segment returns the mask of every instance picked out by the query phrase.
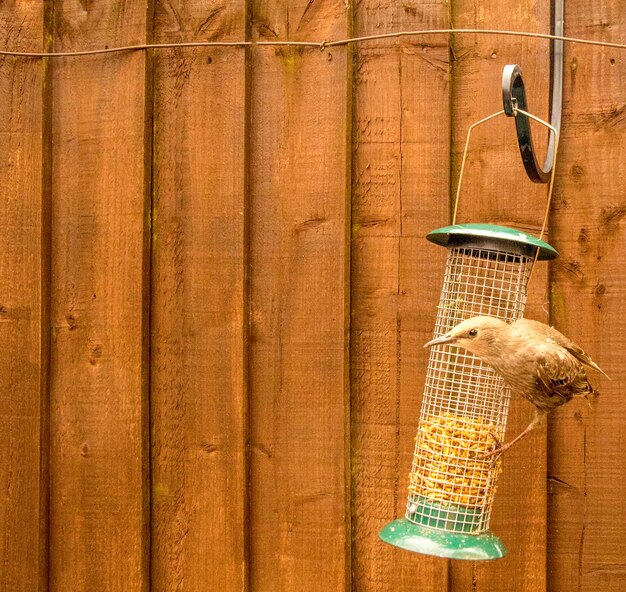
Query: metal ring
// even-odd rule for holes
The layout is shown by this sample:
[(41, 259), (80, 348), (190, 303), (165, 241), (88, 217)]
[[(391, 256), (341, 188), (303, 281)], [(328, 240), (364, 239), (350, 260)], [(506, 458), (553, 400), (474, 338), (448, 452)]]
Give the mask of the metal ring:
[[(539, 183), (549, 183), (555, 159), (556, 135), (560, 132), (562, 105), (563, 61), (563, 41), (554, 39), (551, 48), (551, 65), (550, 124), (558, 133), (550, 133), (546, 158), (543, 166), (539, 166), (534, 148), (529, 118), (520, 111), (529, 112), (521, 68), (517, 65), (506, 65), (503, 71), (502, 86), (504, 111), (507, 116), (515, 118), (518, 141), (520, 152), (525, 169), (532, 182)], [(553, 35), (563, 36), (563, 0), (555, 0), (553, 6)]]

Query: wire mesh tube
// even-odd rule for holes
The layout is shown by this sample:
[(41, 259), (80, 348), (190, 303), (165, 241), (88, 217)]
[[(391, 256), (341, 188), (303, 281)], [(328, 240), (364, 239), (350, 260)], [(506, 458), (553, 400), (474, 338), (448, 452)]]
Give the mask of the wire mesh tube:
[[(406, 518), (413, 523), (444, 531), (478, 534), (488, 530), (500, 461), (485, 455), (504, 439), (510, 394), (501, 377), (472, 354), (454, 346), (438, 345), (431, 348), (412, 467), (409, 477), (409, 490)], [(484, 248), (452, 247), (449, 251), (440, 301), (437, 310), (434, 337), (442, 336), (463, 320), (479, 315), (495, 316), (509, 322), (523, 316), (534, 257)]]

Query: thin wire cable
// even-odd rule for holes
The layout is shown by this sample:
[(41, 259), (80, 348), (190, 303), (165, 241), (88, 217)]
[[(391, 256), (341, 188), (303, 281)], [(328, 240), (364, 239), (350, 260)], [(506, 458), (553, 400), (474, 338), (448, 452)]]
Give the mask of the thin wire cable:
[[(539, 240), (543, 239), (548, 220), (554, 185), (559, 139), (559, 133), (557, 129), (549, 123), (534, 115), (514, 105), (513, 112), (515, 115), (522, 114), (548, 128), (554, 135), (554, 152), (550, 179), (548, 187), (547, 203), (542, 224)], [(471, 135), (475, 128), (505, 113), (504, 109), (486, 117), (472, 124), (468, 129), (459, 173), (453, 211), (452, 224), (456, 224), (457, 215), (463, 176), (465, 168)], [(537, 247), (530, 269), (529, 282), (540, 253), (540, 247)]]
[(359, 37), (329, 42), (322, 43), (324, 47), (328, 47), (345, 44), (359, 42), (395, 37), (408, 36), (414, 36), (426, 34), (453, 34), (457, 33), (470, 34), (480, 34), (501, 35), (530, 37), (551, 40), (560, 40), (567, 42), (594, 45), (617, 48), (622, 49), (626, 49), (626, 44), (591, 40), (557, 35), (530, 32), (492, 29), (433, 29), (429, 30), (406, 31), (384, 34)]
[(0, 50), (0, 55), (8, 56), (37, 58), (72, 57), (98, 55), (152, 49), (160, 49), (204, 47), (218, 47), (222, 46), (243, 47), (253, 45), (253, 42), (240, 41), (228, 42), (201, 42), (184, 42), (153, 44), (144, 44), (123, 46), (90, 50), (71, 51), (61, 52), (20, 52), (5, 50)]
[(556, 162), (559, 140), (559, 133), (557, 129), (549, 123), (530, 113), (517, 107), (513, 108), (514, 113), (520, 113), (537, 122), (549, 128), (553, 132), (555, 140), (554, 156), (549, 185), (548, 192), (547, 204), (539, 238), (542, 241), (544, 234), (547, 224), (552, 197), (555, 176)]
[(503, 109), (476, 122), (469, 127), (464, 148), (457, 186), (452, 219), (452, 225), (456, 224), (457, 213), (463, 176), (467, 157), (471, 134), (474, 129), (480, 125), (488, 121), (505, 113)]
[(386, 39), (413, 36), (422, 36), (446, 34), (476, 34), (513, 36), (553, 40), (560, 40), (564, 42), (619, 49), (626, 49), (626, 44), (541, 33), (493, 29), (433, 29), (405, 31), (319, 42), (305, 41), (208, 41), (140, 44), (90, 50), (55, 52), (35, 52), (0, 50), (0, 56), (7, 56), (31, 58), (72, 57), (97, 55), (153, 49), (193, 48), (198, 47), (238, 47), (261, 46), (288, 46), (313, 47), (323, 50), (327, 48)]

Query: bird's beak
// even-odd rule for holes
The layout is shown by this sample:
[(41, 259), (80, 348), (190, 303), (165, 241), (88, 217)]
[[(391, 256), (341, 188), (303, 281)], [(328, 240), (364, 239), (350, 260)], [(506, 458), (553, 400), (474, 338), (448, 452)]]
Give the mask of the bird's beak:
[(448, 335), (450, 334), (446, 334), (438, 338), (436, 338), (428, 342), (423, 346), (425, 347), (429, 347), (434, 345), (438, 345), (455, 342), (456, 338), (455, 337)]

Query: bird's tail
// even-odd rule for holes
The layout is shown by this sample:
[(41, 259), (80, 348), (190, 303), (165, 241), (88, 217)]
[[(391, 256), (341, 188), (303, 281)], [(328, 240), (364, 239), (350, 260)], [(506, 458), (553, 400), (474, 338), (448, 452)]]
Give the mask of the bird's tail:
[(586, 365), (595, 370), (599, 372), (603, 375), (609, 380), (612, 381), (612, 380), (594, 361), (589, 358), (585, 361)]

